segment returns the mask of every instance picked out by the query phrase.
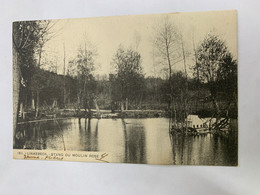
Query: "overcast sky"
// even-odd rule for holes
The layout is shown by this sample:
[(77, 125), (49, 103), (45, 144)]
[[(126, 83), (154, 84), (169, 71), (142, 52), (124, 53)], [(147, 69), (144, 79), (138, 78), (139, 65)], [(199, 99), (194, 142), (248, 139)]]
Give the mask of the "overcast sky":
[[(47, 42), (44, 48), (45, 53), (44, 58), (53, 58), (57, 57), (58, 61), (58, 73), (62, 73), (63, 69), (64, 44), (65, 44), (66, 62), (74, 58), (80, 45), (84, 44), (84, 40), (86, 39), (92, 43), (96, 47), (98, 54), (96, 58), (96, 67), (95, 74), (110, 74), (113, 70), (111, 63), (114, 55), (119, 45), (126, 47), (135, 47), (136, 37), (140, 37), (140, 40), (138, 50), (141, 54), (143, 71), (146, 76), (152, 76), (154, 72), (153, 58), (151, 54), (154, 48), (152, 42), (156, 26), (162, 22), (166, 15), (158, 14), (156, 15), (119, 16), (94, 18), (74, 19), (67, 19), (59, 20), (54, 27), (53, 30), (58, 32), (56, 37)], [(206, 35), (209, 33), (213, 33), (219, 35), (226, 43), (229, 49), (235, 58), (237, 58), (237, 30), (236, 11), (215, 11), (213, 12), (198, 12), (188, 13), (168, 14), (169, 20), (173, 22), (183, 34), (185, 50), (191, 53), (188, 58), (187, 63), (190, 68), (193, 64), (192, 55), (192, 37), (194, 36), (195, 45), (198, 46)], [(183, 61), (173, 66), (173, 70), (183, 70)], [(157, 74), (163, 67), (156, 66)]]

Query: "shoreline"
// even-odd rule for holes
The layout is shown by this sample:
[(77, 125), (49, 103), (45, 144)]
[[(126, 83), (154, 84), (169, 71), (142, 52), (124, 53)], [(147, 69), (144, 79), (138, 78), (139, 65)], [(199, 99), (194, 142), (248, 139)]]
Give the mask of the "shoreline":
[(65, 109), (55, 113), (42, 114), (38, 118), (30, 117), (26, 115), (25, 119), (19, 118), (17, 124), (24, 124), (28, 123), (46, 121), (58, 119), (76, 118), (105, 119), (111, 119), (130, 118), (134, 118), (138, 119), (143, 118), (170, 118), (168, 117), (168, 113), (167, 111), (159, 110), (134, 110), (118, 111), (112, 112), (108, 110), (102, 110), (99, 115), (95, 110), (91, 110), (91, 113), (90, 113), (86, 111), (81, 111)]

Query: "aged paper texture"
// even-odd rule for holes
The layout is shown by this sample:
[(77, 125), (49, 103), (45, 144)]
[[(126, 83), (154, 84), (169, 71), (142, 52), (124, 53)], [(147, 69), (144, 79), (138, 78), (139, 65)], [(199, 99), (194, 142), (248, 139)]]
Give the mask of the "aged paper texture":
[(13, 135), (13, 157), (17, 159), (58, 160), (73, 161), (175, 165), (205, 165), (238, 166), (238, 135), (237, 50), (237, 11), (213, 11), (205, 12), (164, 14), (52, 20), (18, 21), (13, 23)]

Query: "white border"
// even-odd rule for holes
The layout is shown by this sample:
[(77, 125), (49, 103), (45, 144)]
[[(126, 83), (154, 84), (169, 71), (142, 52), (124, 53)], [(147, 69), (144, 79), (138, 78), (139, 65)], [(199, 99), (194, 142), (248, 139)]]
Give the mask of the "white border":
[[(259, 63), (260, 49), (260, 27), (259, 23), (260, 13), (257, 9), (260, 5), (259, 1), (249, 0), (196, 0), (131, 0), (127, 1), (117, 0), (98, 0), (92, 1), (76, 0), (72, 1), (52, 0), (13, 0), (5, 1), (1, 0), (0, 5), (0, 54), (1, 58), (0, 81), (1, 122), (0, 135), (0, 194), (122, 194), (203, 194), (218, 195), (223, 194), (250, 195), (259, 194), (260, 190), (260, 165), (260, 121), (259, 106), (260, 94), (259, 90), (260, 78), (260, 67)], [(221, 10), (238, 9), (239, 65), (239, 167), (179, 166), (136, 165), (126, 164), (109, 164), (95, 163), (18, 160), (12, 159), (12, 83), (11, 66), (12, 62), (11, 47), (11, 22), (15, 20), (44, 19), (88, 17), (161, 13)]]

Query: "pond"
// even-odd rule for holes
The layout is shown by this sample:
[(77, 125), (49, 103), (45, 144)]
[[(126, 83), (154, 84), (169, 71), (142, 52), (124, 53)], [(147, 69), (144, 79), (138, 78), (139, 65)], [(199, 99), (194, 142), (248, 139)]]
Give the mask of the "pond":
[(193, 136), (189, 135), (173, 135), (169, 134), (169, 119), (165, 118), (129, 119), (89, 119), (67, 118), (69, 119), (50, 120), (46, 121), (21, 124), (18, 125), (18, 132), (20, 132), (20, 138), (16, 143), (15, 149), (56, 150), (79, 151), (96, 151), (105, 152), (113, 154), (113, 162), (126, 163), (170, 164), (183, 165), (226, 165), (230, 166), (237, 165), (237, 125), (234, 125), (233, 130), (223, 136), (210, 134)]

